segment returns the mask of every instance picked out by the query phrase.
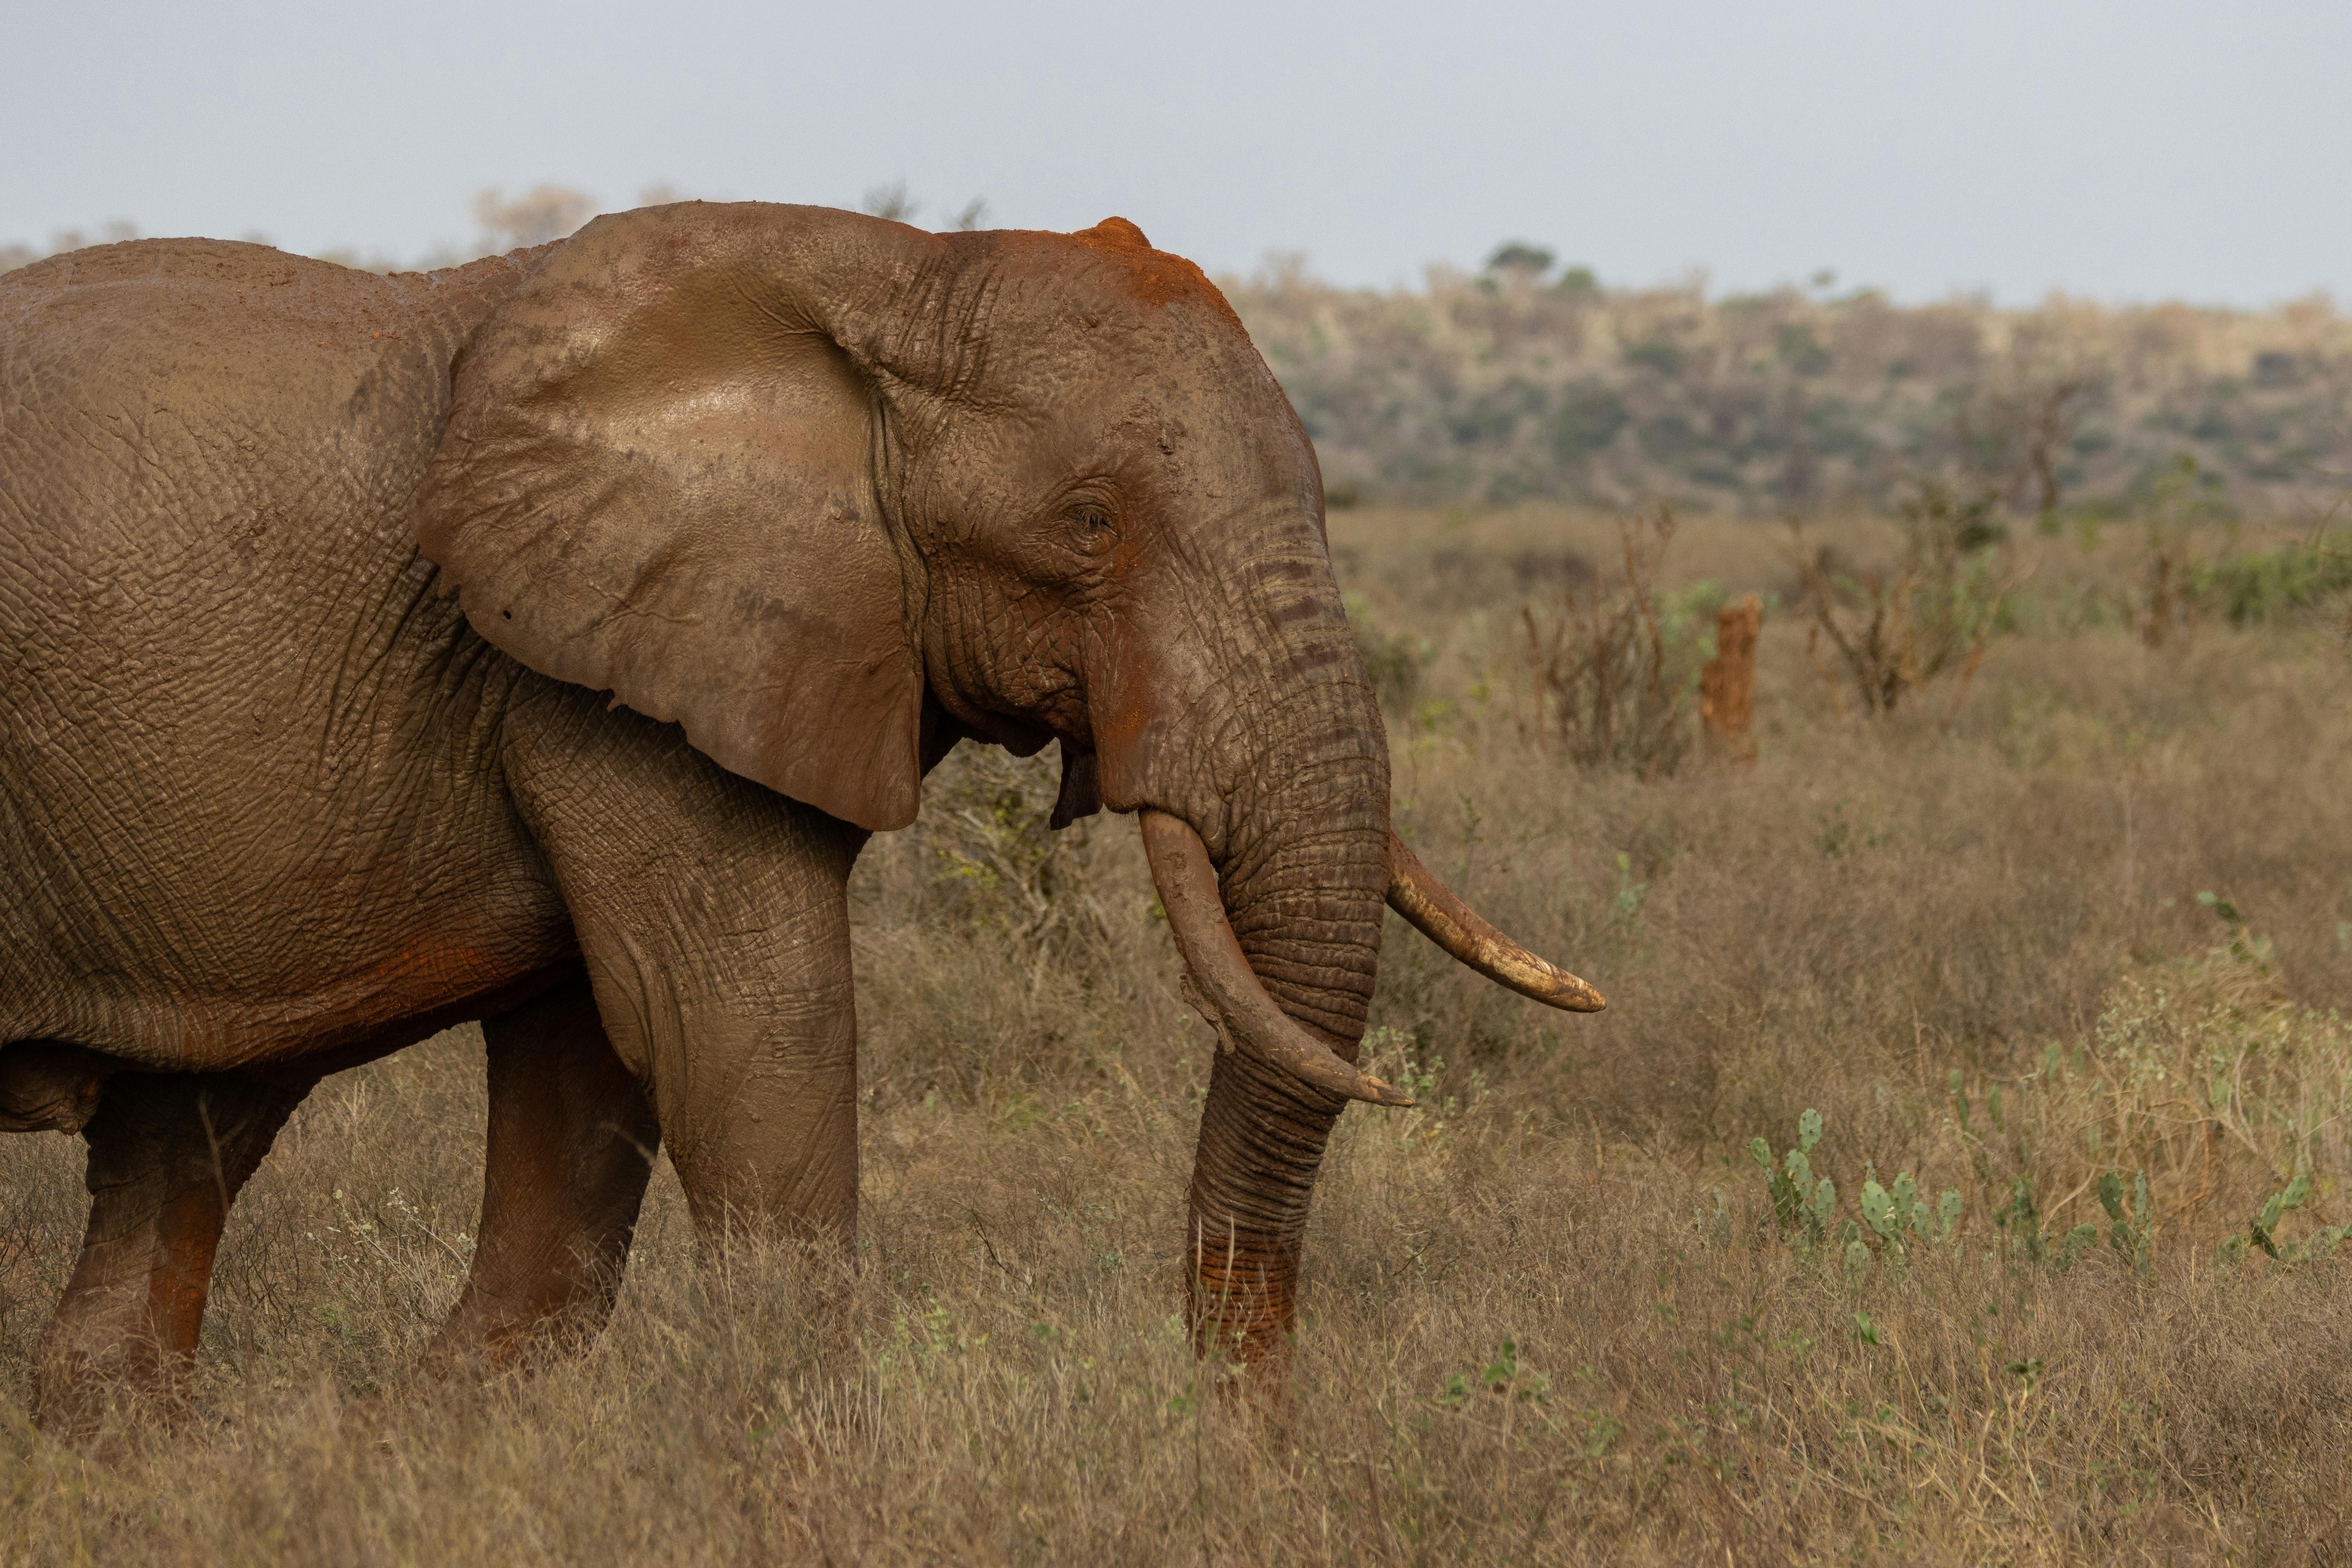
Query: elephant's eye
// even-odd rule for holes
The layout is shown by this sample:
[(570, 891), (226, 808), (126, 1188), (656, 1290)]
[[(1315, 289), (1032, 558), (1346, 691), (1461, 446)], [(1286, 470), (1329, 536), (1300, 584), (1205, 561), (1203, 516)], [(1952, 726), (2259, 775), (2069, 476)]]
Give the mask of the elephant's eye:
[(1097, 502), (1085, 502), (1074, 507), (1069, 514), (1073, 540), (1080, 550), (1090, 554), (1099, 553), (1112, 547), (1117, 542), (1117, 529), (1108, 510)]

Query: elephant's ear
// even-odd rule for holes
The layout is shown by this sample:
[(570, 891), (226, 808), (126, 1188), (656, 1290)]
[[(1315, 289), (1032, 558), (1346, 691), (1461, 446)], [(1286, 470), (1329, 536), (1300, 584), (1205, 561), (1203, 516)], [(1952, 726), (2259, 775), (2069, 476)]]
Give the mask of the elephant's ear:
[(690, 204), (603, 218), (551, 254), (478, 331), (458, 362), (450, 419), (415, 502), (416, 538), (483, 637), (541, 674), (604, 691), (647, 716), (681, 723), (691, 743), (727, 768), (868, 829), (903, 827), (918, 812), (922, 679), (900, 552), (878, 499), (880, 395), (838, 340), (835, 292), (886, 289), (911, 229), (815, 209)]

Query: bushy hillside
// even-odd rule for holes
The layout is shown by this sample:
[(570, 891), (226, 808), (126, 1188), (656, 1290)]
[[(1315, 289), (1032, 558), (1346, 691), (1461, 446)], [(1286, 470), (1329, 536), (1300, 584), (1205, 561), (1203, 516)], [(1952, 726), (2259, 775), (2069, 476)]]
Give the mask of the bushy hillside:
[(1904, 308), (1868, 289), (1834, 298), (1799, 290), (1709, 299), (1699, 286), (1637, 291), (1604, 288), (1581, 268), (1554, 276), (1544, 252), (1509, 246), (1482, 277), (1434, 269), (1422, 290), (1348, 290), (1318, 281), (1294, 264), (1222, 282), (1313, 433), (1335, 500), (1504, 501), (1534, 497), (1609, 505), (1666, 498), (1687, 510), (1765, 513), (1892, 501), (1908, 482), (1930, 475), (1998, 493), (2021, 513), (2085, 505), (2109, 510), (2139, 499), (2190, 458), (2214, 499), (2245, 512), (2290, 512), (2352, 465), (2352, 324), (2323, 297), (2254, 314), (2169, 303), (2115, 310), (2058, 297), (2032, 310), (1998, 310), (1973, 300)]

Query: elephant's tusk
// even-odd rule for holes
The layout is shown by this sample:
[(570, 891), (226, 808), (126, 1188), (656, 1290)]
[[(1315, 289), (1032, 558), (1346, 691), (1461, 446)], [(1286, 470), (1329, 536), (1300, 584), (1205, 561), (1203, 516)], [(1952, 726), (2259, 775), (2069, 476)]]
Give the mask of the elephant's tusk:
[(1412, 852), (1392, 831), (1388, 841), (1390, 880), (1387, 897), (1390, 906), (1459, 962), (1516, 992), (1555, 1007), (1581, 1013), (1604, 1009), (1605, 1000), (1591, 985), (1525, 950), (1467, 907), (1432, 875)]
[(1153, 879), (1189, 973), (1208, 1007), (1214, 1010), (1227, 1028), (1268, 1060), (1305, 1082), (1346, 1098), (1410, 1109), (1415, 1102), (1402, 1091), (1345, 1061), (1280, 1009), (1248, 965), (1224, 910), (1215, 869), (1199, 835), (1180, 817), (1146, 808), (1139, 813), (1139, 822)]

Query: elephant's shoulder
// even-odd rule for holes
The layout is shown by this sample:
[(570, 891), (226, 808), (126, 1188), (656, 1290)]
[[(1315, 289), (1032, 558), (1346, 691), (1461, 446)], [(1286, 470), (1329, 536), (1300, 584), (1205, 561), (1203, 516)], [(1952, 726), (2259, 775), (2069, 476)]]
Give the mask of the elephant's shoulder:
[(404, 355), (443, 374), (457, 348), (551, 246), (495, 257), (430, 273), (380, 274), (248, 243), (161, 238), (99, 247), (54, 257), (0, 277), (0, 353), (22, 364), (142, 363), (197, 360), (225, 370), (262, 367), (270, 379), (281, 378), (290, 359), (298, 367), (340, 357)]
[(126, 283), (174, 281), (257, 283), (304, 268), (340, 274), (350, 269), (283, 252), (265, 245), (200, 238), (159, 238), (126, 241), (59, 253), (7, 274), (6, 284), (10, 289), (53, 289), (95, 287)]
[(306, 411), (338, 424), (366, 409), (413, 405), (431, 421), (444, 410), (448, 366), (458, 348), (550, 247), (491, 258), (436, 272), (381, 275), (247, 243), (163, 238), (99, 247), (48, 258), (0, 278), (0, 368), (23, 406), (44, 404), (60, 414), (121, 409), (246, 419), (258, 414), (267, 426), (310, 423)]
[(0, 512), (77, 556), (86, 570), (118, 535), (139, 539), (144, 556), (186, 563), (186, 549), (308, 562), (324, 549), (379, 548), (394, 565), (407, 558), (406, 502), (434, 448), (446, 409), (451, 338), (425, 279), (379, 277), (247, 245), (153, 240), (52, 259), (0, 281), (0, 377), (8, 412), (0, 420)]

